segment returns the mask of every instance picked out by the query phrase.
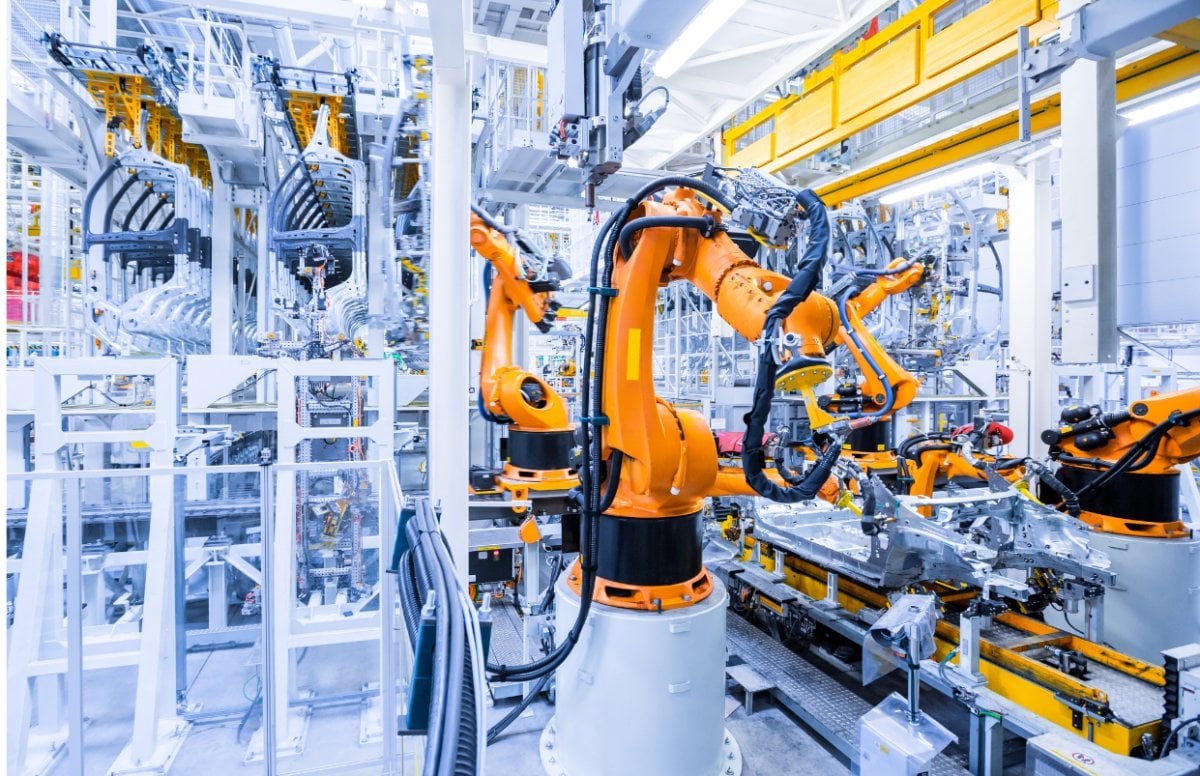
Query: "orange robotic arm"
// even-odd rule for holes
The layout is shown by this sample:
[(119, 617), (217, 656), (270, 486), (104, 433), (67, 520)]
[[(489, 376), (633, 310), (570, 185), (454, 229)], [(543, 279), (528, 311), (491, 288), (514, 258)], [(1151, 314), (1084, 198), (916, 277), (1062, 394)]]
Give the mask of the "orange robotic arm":
[[(838, 343), (848, 349), (858, 364), (864, 377), (862, 388), (865, 411), (877, 412), (888, 406), (887, 416), (909, 405), (915, 397), (920, 385), (917, 379), (893, 359), (865, 327), (863, 319), (878, 308), (888, 297), (909, 290), (921, 280), (925, 267), (922, 263), (896, 259), (884, 269), (897, 270), (895, 274), (881, 276), (859, 293), (842, 302), (843, 322), (838, 334)], [(886, 405), (885, 383), (892, 389), (893, 397), (890, 406)]]
[(1096, 407), (1069, 407), (1063, 411), (1060, 426), (1043, 432), (1042, 440), (1050, 446), (1050, 456), (1062, 464), (1057, 477), (1074, 492), (1083, 508), (1081, 519), (1107, 532), (1168, 538), (1185, 537), (1189, 533), (1179, 519), (1179, 471), (1174, 467), (1200, 457), (1200, 387), (1153, 396), (1132, 403), (1126, 411), (1104, 414)]
[[(652, 370), (654, 320), (658, 288), (674, 280), (688, 280), (713, 301), (716, 312), (746, 339), (758, 340), (767, 314), (789, 282), (786, 277), (765, 269), (746, 256), (718, 226), (716, 220), (688, 188), (678, 188), (660, 202), (644, 201), (633, 213), (630, 219), (712, 219), (712, 228), (707, 236), (695, 228), (647, 228), (640, 232), (635, 247), (626, 255), (627, 241), (615, 262), (612, 283), (619, 293), (610, 302), (606, 355), (609, 365), (604, 375), (604, 402), (609, 419), (604, 448), (623, 451), (622, 477), (612, 507), (622, 515), (654, 517), (698, 513), (717, 479), (717, 451), (707, 421), (695, 411), (677, 408), (656, 396)], [(784, 332), (793, 336), (797, 353), (817, 363), (835, 343), (840, 322), (833, 301), (813, 293), (783, 323)]]
[(518, 253), (506, 235), (490, 225), (476, 213), (472, 213), (470, 238), (473, 248), (489, 262), (494, 272), (487, 302), (485, 335), (480, 375), (480, 387), (484, 405), (491, 414), (510, 419), (515, 428), (528, 431), (570, 430), (565, 401), (545, 381), (512, 363), (512, 341), (514, 317), (518, 308), (523, 310), (529, 320), (544, 331), (549, 329), (555, 318), (555, 307), (549, 291), (537, 291), (531, 286), (519, 261)]

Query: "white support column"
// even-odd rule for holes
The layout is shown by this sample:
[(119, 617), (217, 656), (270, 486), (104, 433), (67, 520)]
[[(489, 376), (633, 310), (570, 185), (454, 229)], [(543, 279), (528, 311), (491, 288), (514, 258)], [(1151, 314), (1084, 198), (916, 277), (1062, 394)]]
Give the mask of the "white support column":
[(467, 291), (464, 269), (469, 263), (470, 164), (469, 86), (463, 40), (465, 12), (463, 0), (450, 0), (429, 5), (434, 67), (432, 123), (432, 203), (430, 307), (430, 441), (431, 497), (442, 508), (442, 527), (461, 575), (466, 575), (467, 519), (467, 486), (469, 478), (469, 370), (469, 307), (465, 302)]
[(1009, 288), (1005, 289), (1010, 330), (1010, 423), (1015, 433), (1012, 451), (1014, 455), (1030, 455), (1040, 450), (1039, 433), (1053, 425), (1056, 390), (1054, 369), (1051, 360), (1052, 258), (1051, 207), (1049, 161), (1044, 157), (1028, 163), (1023, 170), (1012, 168), (1004, 170), (1009, 179)]
[(117, 0), (95, 0), (89, 4), (88, 15), (90, 24), (88, 41), (94, 45), (116, 46), (117, 10)]
[[(212, 179), (212, 223), (211, 306), (211, 355), (230, 355), (232, 351), (233, 317), (232, 295), (233, 291), (232, 251), (233, 241), (233, 188), (223, 180), (219, 166), (214, 163)], [(220, 158), (210, 151), (210, 157), (215, 161)]]
[(1080, 59), (1064, 71), (1061, 78), (1062, 100), (1061, 211), (1062, 227), (1062, 362), (1067, 363), (1112, 363), (1117, 360), (1118, 340), (1116, 306), (1116, 196), (1115, 65), (1112, 59), (1097, 61)]
[[(369, 160), (369, 176), (367, 218), (367, 228), (368, 314), (373, 322), (381, 320), (386, 308), (386, 296), (394, 291), (389, 285), (394, 258), (392, 248), (394, 241), (389, 217), (392, 211), (391, 204), (387, 199), (391, 195), (387, 180), (391, 173), (391, 156), (393, 149), (384, 147), (380, 144), (372, 144)], [(371, 357), (382, 357), (385, 345), (385, 325), (374, 323), (368, 328), (367, 351)]]
[(257, 302), (256, 317), (257, 334), (261, 339), (273, 330), (271, 296), (274, 291), (271, 281), (271, 259), (269, 247), (270, 227), (269, 197), (265, 195), (257, 210), (257, 241), (256, 298)]

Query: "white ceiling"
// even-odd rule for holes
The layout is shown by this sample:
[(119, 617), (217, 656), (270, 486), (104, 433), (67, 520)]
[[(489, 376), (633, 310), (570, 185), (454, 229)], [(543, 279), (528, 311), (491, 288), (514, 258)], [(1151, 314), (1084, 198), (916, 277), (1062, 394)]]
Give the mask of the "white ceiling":
[(685, 151), (699, 139), (718, 129), (727, 119), (866, 24), (892, 2), (876, 0), (749, 0), (725, 27), (717, 32), (669, 79), (654, 78), (648, 86), (665, 84), (671, 92), (671, 106), (653, 129), (626, 153), (626, 162), (634, 167), (659, 168)]

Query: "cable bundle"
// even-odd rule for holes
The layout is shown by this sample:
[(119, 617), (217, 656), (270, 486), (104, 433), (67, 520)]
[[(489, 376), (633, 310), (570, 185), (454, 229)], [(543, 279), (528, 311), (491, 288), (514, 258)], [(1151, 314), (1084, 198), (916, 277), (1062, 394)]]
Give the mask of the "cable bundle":
[(418, 628), (423, 616), (432, 616), (435, 621), (434, 661), (423, 771), (426, 776), (474, 776), (482, 772), (483, 746), (481, 719), (485, 686), (482, 667), (482, 641), (476, 612), (456, 572), (447, 543), (428, 499), (421, 499), (404, 529), (410, 548), (401, 555), (397, 568), (402, 612), (410, 643), (416, 645)]

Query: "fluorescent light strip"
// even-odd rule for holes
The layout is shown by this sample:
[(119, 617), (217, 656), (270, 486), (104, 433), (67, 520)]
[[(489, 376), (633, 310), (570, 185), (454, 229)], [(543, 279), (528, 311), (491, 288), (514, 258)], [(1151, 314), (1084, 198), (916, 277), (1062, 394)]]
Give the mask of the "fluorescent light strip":
[(654, 75), (666, 79), (673, 75), (745, 4), (746, 0), (710, 0), (707, 4), (693, 19), (657, 60), (654, 66)]
[(1145, 104), (1122, 113), (1121, 116), (1127, 120), (1129, 126), (1136, 126), (1167, 115), (1200, 105), (1200, 88), (1195, 88), (1190, 90), (1177, 93)]
[(879, 200), (881, 204), (888, 205), (906, 201), (920, 197), (926, 194), (945, 189), (956, 184), (996, 172), (996, 166), (992, 163), (981, 163), (933, 177), (915, 184), (901, 188), (881, 196)]

